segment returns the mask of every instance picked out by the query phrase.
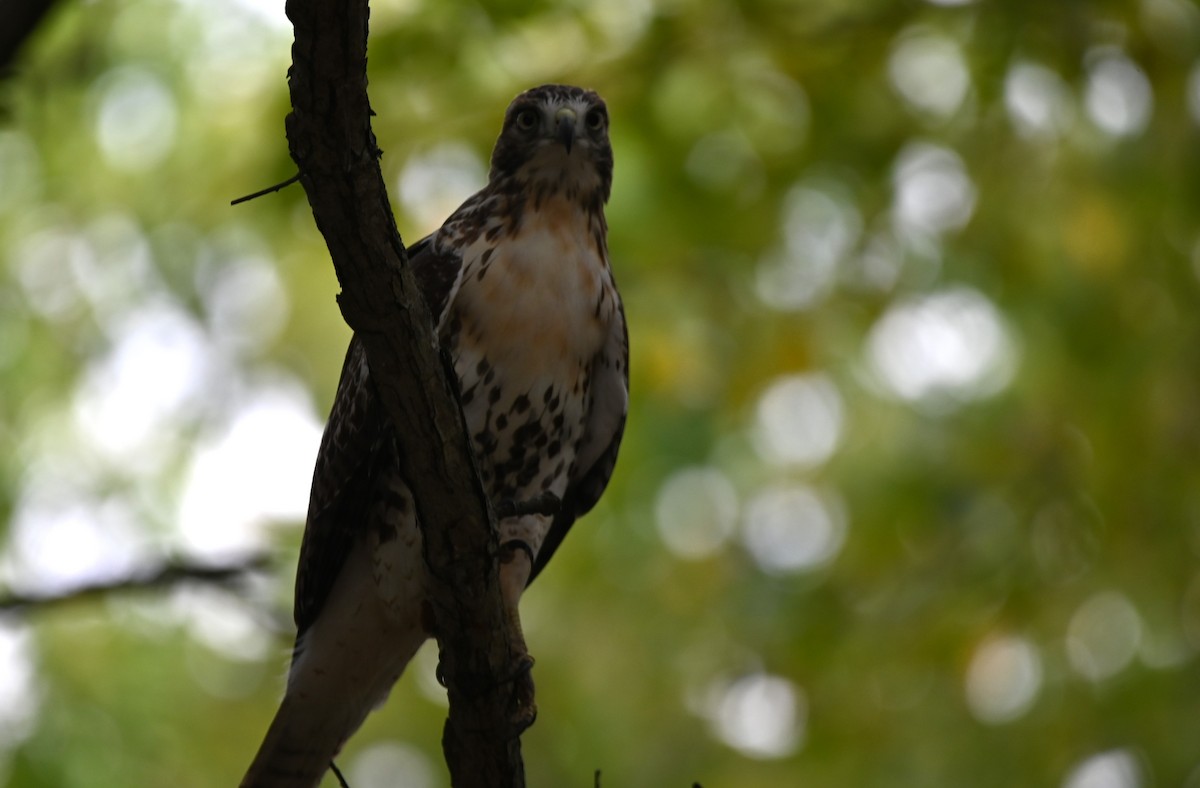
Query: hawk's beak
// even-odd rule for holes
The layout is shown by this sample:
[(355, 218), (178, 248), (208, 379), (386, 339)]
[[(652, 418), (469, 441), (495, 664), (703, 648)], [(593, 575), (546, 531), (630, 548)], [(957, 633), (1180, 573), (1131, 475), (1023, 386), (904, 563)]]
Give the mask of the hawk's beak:
[(568, 154), (570, 154), (575, 133), (575, 127), (577, 119), (577, 115), (575, 111), (569, 108), (563, 107), (557, 111), (555, 116), (557, 125), (556, 130), (556, 137), (564, 146)]

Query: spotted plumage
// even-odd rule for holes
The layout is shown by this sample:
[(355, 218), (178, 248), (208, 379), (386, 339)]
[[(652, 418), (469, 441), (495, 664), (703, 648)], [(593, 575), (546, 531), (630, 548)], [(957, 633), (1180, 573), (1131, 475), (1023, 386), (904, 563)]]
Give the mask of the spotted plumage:
[[(608, 261), (604, 207), (610, 195), (613, 164), (606, 105), (594, 91), (549, 84), (518, 95), (509, 106), (492, 157), (488, 184), (452, 214), (438, 231), (409, 248), (412, 270), (434, 316), (440, 345), (450, 353), (460, 385), (460, 399), (484, 488), (498, 511), (517, 511), (498, 522), (503, 553), (500, 580), (506, 608), (519, 633), (517, 606), (522, 591), (545, 566), (576, 519), (594, 507), (613, 473), (628, 403), (628, 344), (623, 310)], [(336, 751), (386, 695), (421, 643), (432, 635), (424, 613), (426, 575), (412, 493), (397, 469), (400, 444), (376, 395), (362, 344), (352, 338), (316, 465), (296, 587), (295, 615), (298, 633), (285, 697), (242, 786), (316, 786)], [(557, 500), (556, 514), (520, 507), (525, 501)]]

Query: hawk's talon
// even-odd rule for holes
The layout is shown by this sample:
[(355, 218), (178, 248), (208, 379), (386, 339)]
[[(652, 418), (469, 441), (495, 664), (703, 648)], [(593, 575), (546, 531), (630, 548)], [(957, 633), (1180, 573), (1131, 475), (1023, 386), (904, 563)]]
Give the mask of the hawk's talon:
[(521, 734), (535, 723), (537, 716), (537, 709), (536, 704), (532, 703), (532, 697), (530, 697), (530, 701), (528, 705), (522, 706), (515, 711), (511, 723), (517, 735)]
[(516, 669), (511, 680), (513, 685), (511, 696), (511, 722), (518, 735), (526, 730), (535, 722), (537, 715), (534, 685), (531, 672), (535, 661), (529, 654), (525, 653), (515, 657), (516, 663)]
[(439, 661), (435, 669), (435, 679), (441, 687), (448, 689), (448, 681), (446, 677), (442, 663)]
[(515, 668), (511, 681), (519, 681), (522, 677), (530, 675), (536, 661), (529, 653), (514, 656)]

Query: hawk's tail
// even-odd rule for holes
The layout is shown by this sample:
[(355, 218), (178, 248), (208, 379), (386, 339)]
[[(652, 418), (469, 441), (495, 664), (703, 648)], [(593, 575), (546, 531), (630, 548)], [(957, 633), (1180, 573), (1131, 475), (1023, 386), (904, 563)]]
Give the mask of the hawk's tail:
[[(375, 578), (372, 552), (362, 541), (351, 550), (316, 619), (298, 636), (288, 677), (286, 693), (263, 742), (241, 784), (241, 788), (315, 788), (345, 741), (359, 728), (370, 711), (385, 700), (391, 688), (428, 635), (421, 622), (416, 589), (397, 582), (381, 585)], [(381, 594), (385, 589), (399, 600), (386, 601)], [(384, 558), (393, 557), (385, 550), (379, 549)]]
[[(286, 694), (248, 771), (240, 784), (242, 788), (316, 788), (344, 742), (356, 731), (371, 710), (382, 704), (393, 685), (428, 635), (418, 626), (394, 630), (387, 641), (364, 642), (352, 640), (356, 634), (336, 623), (324, 638), (302, 638), (293, 661)], [(347, 641), (360, 643), (364, 648), (344, 648)]]
[(251, 766), (240, 784), (241, 788), (313, 788), (318, 785), (336, 753), (349, 731), (338, 730), (328, 715), (308, 713), (290, 692), (283, 700)]
[[(364, 597), (352, 586), (347, 593), (333, 593), (318, 621), (298, 639), (290, 671), (286, 693), (261, 746), (241, 784), (241, 788), (315, 788), (345, 741), (358, 729), (370, 711), (383, 703), (391, 688), (428, 635), (418, 622), (398, 622), (381, 614), (378, 606), (355, 603)], [(349, 573), (357, 582), (366, 583), (359, 573)]]

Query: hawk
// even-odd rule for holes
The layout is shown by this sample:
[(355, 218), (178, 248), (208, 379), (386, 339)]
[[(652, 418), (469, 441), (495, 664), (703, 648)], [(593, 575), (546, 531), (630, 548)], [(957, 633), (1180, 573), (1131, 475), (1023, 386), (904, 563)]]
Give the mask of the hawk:
[[(544, 85), (519, 94), (508, 108), (493, 152), (487, 185), (463, 204), (437, 231), (409, 248), (411, 268), (435, 319), (438, 340), (453, 360), (464, 414), (485, 492), (500, 512), (501, 591), (508, 614), (518, 626), (517, 607), (522, 591), (544, 567), (576, 519), (592, 509), (610, 480), (623, 431), (628, 401), (628, 342), (623, 307), (609, 266), (604, 208), (610, 195), (613, 161), (606, 104), (597, 93), (572, 86)], [(298, 630), (284, 698), (242, 787), (317, 786), (336, 752), (385, 697), (421, 644), (432, 635), (421, 615), (427, 579), (412, 491), (398, 470), (398, 440), (376, 392), (361, 341), (355, 336), (350, 342), (334, 402), (317, 457), (297, 577), (294, 615)], [(532, 512), (518, 504), (538, 499), (559, 501), (556, 513)]]

